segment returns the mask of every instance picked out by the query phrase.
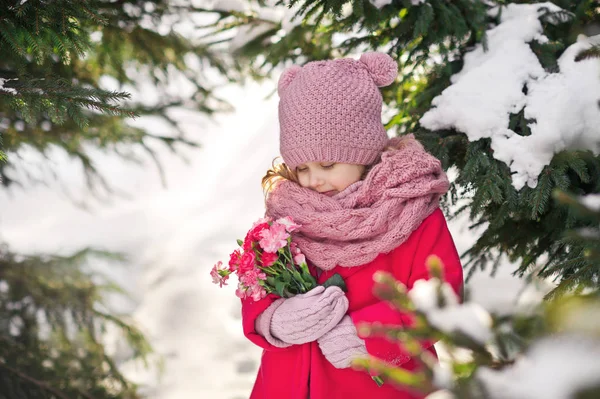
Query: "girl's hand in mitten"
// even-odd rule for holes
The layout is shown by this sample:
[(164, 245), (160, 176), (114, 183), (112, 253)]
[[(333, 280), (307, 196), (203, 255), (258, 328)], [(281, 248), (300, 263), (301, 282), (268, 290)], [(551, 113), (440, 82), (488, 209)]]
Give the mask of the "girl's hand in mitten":
[(318, 286), (308, 292), (289, 298), (275, 300), (258, 318), (256, 322), (257, 332), (263, 336), (273, 345), (283, 347), (293, 344), (301, 344), (314, 341), (337, 325), (344, 316), (348, 308), (348, 300), (343, 292), (339, 287), (333, 286), (326, 288), (322, 286)]
[(332, 365), (337, 368), (345, 368), (350, 367), (352, 360), (357, 357), (366, 356), (367, 354), (365, 343), (362, 339), (358, 337), (357, 330), (349, 316), (345, 316), (338, 325), (318, 339), (318, 344), (323, 354)]

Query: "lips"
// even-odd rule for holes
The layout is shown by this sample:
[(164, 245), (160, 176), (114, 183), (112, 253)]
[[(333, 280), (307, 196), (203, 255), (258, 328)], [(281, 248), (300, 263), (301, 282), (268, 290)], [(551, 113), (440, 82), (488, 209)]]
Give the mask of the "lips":
[(338, 193), (337, 192), (336, 190), (331, 190), (329, 191), (321, 193), (323, 194), (331, 197), (332, 196), (333, 196)]

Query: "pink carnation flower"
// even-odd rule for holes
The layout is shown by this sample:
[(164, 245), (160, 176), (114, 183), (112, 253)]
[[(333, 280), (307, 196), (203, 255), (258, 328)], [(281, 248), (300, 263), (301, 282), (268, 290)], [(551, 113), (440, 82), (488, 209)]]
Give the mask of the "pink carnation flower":
[(240, 277), (240, 285), (246, 287), (245, 297), (251, 296), (255, 301), (257, 301), (265, 297), (267, 294), (266, 290), (262, 287), (260, 283), (266, 279), (266, 274), (261, 272), (256, 269), (253, 269)]
[(229, 271), (225, 268), (223, 266), (222, 262), (220, 261), (216, 264), (215, 264), (210, 273), (211, 277), (212, 277), (213, 283), (217, 284), (221, 287), (228, 284), (225, 282), (228, 280), (229, 276)]
[(235, 249), (230, 255), (230, 259), (228, 264), (229, 266), (229, 270), (233, 272), (237, 269), (240, 263), (241, 258), (241, 254), (239, 249)]
[(261, 272), (257, 269), (252, 269), (241, 276), (239, 277), (241, 282), (246, 286), (249, 287), (254, 286), (259, 284), (259, 280), (266, 280), (266, 274), (262, 272)]
[(256, 241), (260, 240), (261, 236), (260, 235), (262, 231), (269, 228), (270, 227), (268, 223), (263, 223), (256, 225), (249, 231), (247, 236), (250, 240), (255, 241)]
[(300, 265), (304, 263), (306, 263), (306, 258), (304, 254), (300, 253), (299, 253), (295, 255), (293, 259), (295, 263), (295, 264)]
[(239, 266), (239, 269), (238, 273), (246, 273), (251, 270), (255, 269), (255, 263), (256, 257), (253, 251), (247, 251), (242, 254)]
[(260, 218), (256, 221), (253, 224), (251, 229), (252, 229), (257, 226), (261, 224), (266, 223), (268, 224), (271, 223), (272, 219), (269, 217), (263, 217), (265, 218)]
[(278, 259), (278, 255), (274, 253), (267, 252), (263, 252), (261, 256), (261, 262), (263, 267), (269, 267), (273, 265)]
[(296, 230), (302, 226), (300, 225), (295, 223), (291, 217), (290, 216), (286, 216), (277, 220), (278, 221), (274, 222), (285, 226), (286, 231), (290, 233)]
[(258, 301), (263, 298), (266, 297), (267, 293), (265, 289), (263, 287), (256, 285), (258, 286), (253, 287), (251, 295), (254, 301)]
[(292, 254), (296, 255), (301, 253), (301, 251), (298, 247), (296, 243), (293, 240), (290, 244), (290, 248), (292, 252)]
[(245, 299), (247, 296), (246, 289), (240, 281), (236, 290), (235, 293), (236, 296), (241, 299)]
[(285, 225), (275, 223), (268, 229), (262, 230), (260, 234), (262, 238), (259, 242), (260, 246), (267, 252), (275, 253), (281, 248), (285, 247), (287, 244), (287, 240), (290, 235), (285, 229)]

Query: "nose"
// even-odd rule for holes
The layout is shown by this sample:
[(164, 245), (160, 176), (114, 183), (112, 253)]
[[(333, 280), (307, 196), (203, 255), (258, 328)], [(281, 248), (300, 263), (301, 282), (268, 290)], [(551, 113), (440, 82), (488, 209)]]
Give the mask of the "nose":
[(322, 176), (318, 173), (311, 173), (309, 182), (310, 188), (315, 189), (316, 189), (324, 184), (324, 180)]

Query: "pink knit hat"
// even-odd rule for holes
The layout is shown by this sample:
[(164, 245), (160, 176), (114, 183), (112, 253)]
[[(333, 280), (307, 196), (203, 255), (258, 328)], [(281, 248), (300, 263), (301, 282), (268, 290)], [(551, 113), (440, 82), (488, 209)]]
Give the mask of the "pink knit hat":
[(392, 84), (399, 70), (396, 63), (388, 54), (373, 52), (363, 54), (358, 61), (350, 58), (336, 60), (311, 62), (302, 67), (292, 66), (285, 70), (279, 79), (278, 92), (280, 97), (279, 110), (280, 134), (280, 153), (288, 167), (294, 169), (300, 164), (307, 162), (335, 162), (368, 165), (375, 161), (384, 148), (388, 139), (381, 120), (382, 98), (378, 88)]

